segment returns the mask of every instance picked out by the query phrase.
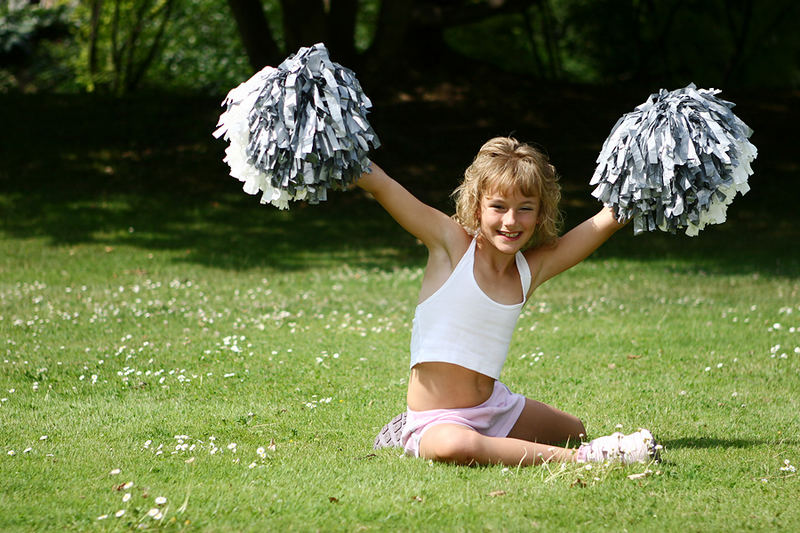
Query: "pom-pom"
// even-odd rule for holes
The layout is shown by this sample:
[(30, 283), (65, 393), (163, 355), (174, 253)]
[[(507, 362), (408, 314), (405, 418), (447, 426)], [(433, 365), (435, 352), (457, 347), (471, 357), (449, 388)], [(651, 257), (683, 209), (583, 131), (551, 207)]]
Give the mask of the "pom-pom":
[(261, 203), (270, 203), (282, 209), (288, 208), (290, 200), (305, 200), (313, 204), (326, 200), (328, 189), (343, 190), (356, 181), (369, 167), (368, 150), (380, 146), (379, 139), (366, 118), (371, 102), (365, 94), (353, 72), (331, 61), (324, 45), (320, 43), (308, 48), (303, 48), (275, 68), (267, 66), (247, 81), (230, 91), (223, 103), (226, 109), (221, 115), (214, 137), (223, 137), (230, 142), (224, 160), (231, 168), (230, 174), (244, 183), (243, 190), (251, 195), (263, 192)]
[(749, 190), (748, 177), (753, 173), (750, 164), (757, 154), (756, 148), (749, 141), (752, 130), (731, 111), (733, 103), (714, 97), (721, 91), (713, 89), (697, 89), (693, 83), (685, 88), (669, 92), (663, 89), (631, 112), (624, 115), (614, 126), (597, 159), (598, 164), (589, 184), (597, 186), (591, 194), (613, 209), (620, 223), (633, 218), (635, 234), (658, 229), (673, 233), (680, 230), (693, 237), (708, 224), (717, 224), (725, 221), (727, 208), (737, 193), (745, 194)]

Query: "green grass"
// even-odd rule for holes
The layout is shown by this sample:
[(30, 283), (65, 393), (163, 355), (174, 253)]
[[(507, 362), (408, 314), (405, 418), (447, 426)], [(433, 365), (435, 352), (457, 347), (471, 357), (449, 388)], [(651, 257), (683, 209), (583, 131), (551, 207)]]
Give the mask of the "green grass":
[[(260, 206), (227, 181), (204, 188), (204, 178), (224, 176), (215, 153), (195, 137), (134, 150), (112, 134), (106, 145), (76, 122), (91, 150), (62, 137), (58, 150), (38, 152), (30, 145), (8, 153), (0, 199), (0, 429), (0, 530), (148, 530), (451, 531), (666, 530), (709, 531), (793, 529), (799, 518), (800, 481), (784, 462), (800, 467), (800, 402), (800, 259), (796, 252), (797, 214), (770, 218), (758, 194), (733, 203), (730, 223), (704, 231), (699, 238), (620, 234), (580, 266), (541, 287), (523, 313), (502, 378), (513, 389), (582, 417), (591, 436), (645, 425), (665, 443), (665, 463), (649, 467), (455, 467), (402, 457), (397, 451), (372, 452), (372, 440), (381, 426), (404, 407), (410, 328), (425, 252), (375, 205), (355, 192), (335, 196), (328, 204), (282, 212)], [(569, 207), (570, 222), (587, 214), (582, 206)], [(159, 520), (146, 516), (152, 507), (162, 510)], [(189, 178), (187, 169), (205, 173)]]
[[(124, 529), (138, 526), (217, 530), (315, 529), (480, 530), (675, 528), (698, 530), (788, 527), (797, 520), (798, 477), (780, 467), (800, 464), (797, 434), (800, 378), (800, 315), (797, 261), (765, 263), (761, 272), (725, 260), (713, 230), (704, 243), (709, 260), (678, 256), (624, 258), (632, 246), (647, 256), (654, 247), (702, 242), (658, 236), (619, 236), (595, 257), (541, 288), (521, 318), (503, 378), (513, 389), (580, 415), (593, 435), (646, 424), (664, 440), (667, 461), (642, 480), (627, 479), (645, 466), (586, 470), (577, 467), (513, 469), (453, 467), (400, 457), (396, 450), (372, 454), (371, 440), (382, 424), (403, 408), (410, 322), (424, 258), (411, 239), (400, 239), (391, 253), (378, 244), (327, 250), (326, 239), (309, 235), (275, 266), (240, 259), (254, 243), (232, 244), (218, 267), (192, 260), (195, 250), (159, 250), (157, 234), (99, 231), (91, 242), (57, 244), (45, 237), (3, 238), (0, 328), (5, 344), (0, 376), (2, 434), (0, 438), (1, 529)], [(240, 221), (261, 216), (259, 227), (296, 226), (314, 214), (310, 209), (282, 213), (239, 203)], [(221, 206), (193, 209), (184, 224), (198, 239), (217, 230), (214, 215)], [(167, 497), (161, 522), (145, 516), (157, 496)], [(320, 220), (334, 226), (339, 207), (319, 207)], [(370, 203), (363, 204), (379, 226), (392, 224)], [(114, 215), (129, 209), (121, 199), (105, 207)]]

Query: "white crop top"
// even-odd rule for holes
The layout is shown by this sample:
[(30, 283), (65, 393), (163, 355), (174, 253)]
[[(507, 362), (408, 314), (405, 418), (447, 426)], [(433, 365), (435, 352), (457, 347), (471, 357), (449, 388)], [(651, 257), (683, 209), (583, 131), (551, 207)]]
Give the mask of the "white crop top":
[(423, 362), (442, 362), (453, 363), (493, 378), (498, 379), (506, 358), (513, 333), (531, 283), (531, 274), (526, 260), (521, 252), (517, 252), (515, 258), (522, 285), (523, 302), (511, 305), (501, 304), (491, 299), (480, 289), (474, 276), (474, 260), (476, 243), (474, 239), (450, 276), (436, 292), (417, 306), (413, 322), (411, 341), (411, 367)]

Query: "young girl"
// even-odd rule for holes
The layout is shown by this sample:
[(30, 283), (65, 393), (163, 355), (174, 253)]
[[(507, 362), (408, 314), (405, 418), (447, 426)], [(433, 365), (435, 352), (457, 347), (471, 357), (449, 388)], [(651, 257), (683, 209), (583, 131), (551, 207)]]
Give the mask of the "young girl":
[(512, 138), (494, 138), (483, 145), (454, 194), (457, 210), (455, 219), (419, 201), (373, 162), (371, 172), (364, 174), (356, 184), (373, 195), (395, 220), (427, 246), (428, 258), (413, 324), (411, 344), (411, 371), (407, 395), (408, 410), (400, 441), (408, 454), (440, 461), (464, 464), (530, 465), (548, 461), (647, 461), (655, 457), (656, 447), (651, 434), (644, 429), (627, 436), (617, 433), (581, 445), (577, 450), (559, 446), (581, 440), (585, 433), (584, 424), (576, 417), (545, 404), (511, 392), (498, 380), (521, 309), (538, 285), (582, 261), (621, 227), (608, 207), (559, 238), (558, 232), (560, 191), (555, 170), (541, 152)]

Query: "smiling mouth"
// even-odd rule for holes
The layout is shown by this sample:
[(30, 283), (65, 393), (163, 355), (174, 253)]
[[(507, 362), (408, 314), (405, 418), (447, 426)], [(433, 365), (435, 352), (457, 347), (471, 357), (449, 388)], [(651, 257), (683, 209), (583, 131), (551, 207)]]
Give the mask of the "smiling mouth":
[(505, 237), (510, 239), (514, 239), (518, 238), (521, 234), (523, 232), (508, 232), (498, 231), (499, 234)]

